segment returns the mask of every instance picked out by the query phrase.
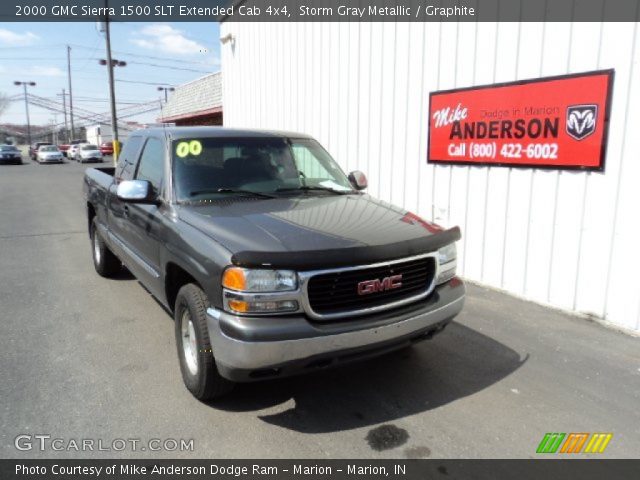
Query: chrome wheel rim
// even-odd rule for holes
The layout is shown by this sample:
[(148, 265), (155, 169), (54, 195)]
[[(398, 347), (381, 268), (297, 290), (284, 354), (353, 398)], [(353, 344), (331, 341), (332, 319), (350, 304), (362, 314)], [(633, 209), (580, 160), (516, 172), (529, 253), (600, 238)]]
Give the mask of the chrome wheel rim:
[(188, 310), (185, 310), (182, 315), (181, 320), (182, 346), (184, 359), (188, 369), (192, 375), (196, 375), (198, 372), (198, 358), (197, 343), (194, 325)]
[(97, 232), (94, 231), (93, 246), (94, 254), (94, 258), (97, 264), (100, 264), (101, 258), (101, 252), (98, 238), (96, 237), (97, 233)]

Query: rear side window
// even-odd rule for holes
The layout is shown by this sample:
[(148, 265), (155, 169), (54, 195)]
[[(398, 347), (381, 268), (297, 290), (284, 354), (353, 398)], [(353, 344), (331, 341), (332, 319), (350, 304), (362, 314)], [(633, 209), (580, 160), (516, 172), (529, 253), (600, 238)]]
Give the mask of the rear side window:
[(125, 143), (119, 158), (118, 164), (115, 175), (118, 180), (129, 180), (133, 178), (135, 168), (135, 164), (141, 147), (143, 138), (139, 136), (132, 136), (134, 137), (129, 137)]
[(155, 138), (149, 138), (145, 145), (139, 164), (136, 176), (136, 179), (149, 181), (157, 192), (159, 192), (163, 182), (164, 174), (164, 151), (163, 142)]

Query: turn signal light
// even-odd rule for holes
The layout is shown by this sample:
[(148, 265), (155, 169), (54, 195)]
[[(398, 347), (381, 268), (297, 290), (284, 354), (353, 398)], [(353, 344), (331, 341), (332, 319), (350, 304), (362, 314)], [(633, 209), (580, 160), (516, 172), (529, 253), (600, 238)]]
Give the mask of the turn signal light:
[(249, 311), (249, 306), (248, 302), (244, 301), (234, 300), (229, 299), (228, 301), (228, 305), (233, 311), (241, 313), (245, 313)]
[[(222, 285), (226, 288), (232, 289), (233, 290), (242, 291), (246, 289), (246, 280), (245, 273), (244, 269), (235, 267), (230, 267), (225, 270), (223, 274), (222, 281)], [(244, 301), (239, 303), (245, 303)]]

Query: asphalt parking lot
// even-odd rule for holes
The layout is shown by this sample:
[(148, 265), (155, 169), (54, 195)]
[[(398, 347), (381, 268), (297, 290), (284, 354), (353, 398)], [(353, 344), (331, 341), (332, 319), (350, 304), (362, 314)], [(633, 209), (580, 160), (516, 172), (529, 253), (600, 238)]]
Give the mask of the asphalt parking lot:
[[(466, 307), (456, 321), (432, 340), (368, 362), (310, 376), (239, 386), (231, 396), (211, 405), (197, 402), (183, 386), (175, 351), (172, 319), (133, 278), (125, 273), (111, 281), (94, 273), (86, 231), (81, 186), (84, 164), (41, 165), (29, 162), (22, 166), (0, 166), (0, 458), (170, 457), (199, 458), (532, 458), (545, 432), (612, 432), (614, 436), (604, 456), (608, 458), (637, 458), (640, 445), (640, 340), (581, 319), (470, 284)], [(65, 439), (102, 439), (110, 446), (112, 439), (193, 439), (193, 451), (124, 452), (18, 451), (13, 440), (20, 434), (46, 434)]]

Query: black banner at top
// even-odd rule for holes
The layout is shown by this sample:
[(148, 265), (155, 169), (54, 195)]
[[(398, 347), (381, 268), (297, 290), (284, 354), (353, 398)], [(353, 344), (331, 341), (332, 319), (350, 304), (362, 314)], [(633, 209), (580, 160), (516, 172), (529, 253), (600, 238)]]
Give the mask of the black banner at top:
[(605, 21), (638, 21), (640, 13), (640, 0), (1, 0), (0, 5), (0, 20), (7, 22), (36, 22), (103, 21), (108, 17), (110, 21), (129, 22), (185, 21), (192, 22), (225, 21), (258, 22), (272, 21), (287, 22), (453, 22), (461, 21), (470, 22), (511, 21), (531, 22), (538, 21), (573, 21), (582, 22)]

